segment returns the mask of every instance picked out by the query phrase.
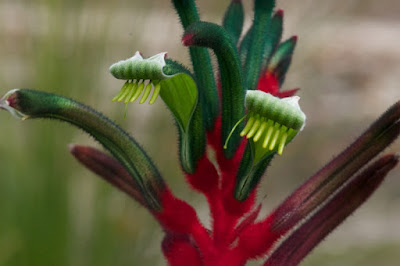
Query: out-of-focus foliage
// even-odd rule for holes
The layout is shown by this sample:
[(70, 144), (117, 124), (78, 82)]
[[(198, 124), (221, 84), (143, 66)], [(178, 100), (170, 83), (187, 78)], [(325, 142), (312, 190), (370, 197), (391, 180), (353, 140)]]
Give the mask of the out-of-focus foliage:
[[(120, 88), (120, 83), (108, 74), (108, 67), (113, 61), (131, 56), (138, 49), (146, 56), (167, 50), (172, 57), (188, 63), (188, 55), (180, 44), (181, 29), (168, 1), (156, 0), (143, 1), (55, 0), (2, 0), (0, 5), (0, 86), (2, 93), (14, 87), (29, 87), (62, 94), (86, 103), (107, 114), (128, 129), (149, 151), (163, 173), (174, 180), (168, 180), (174, 190), (184, 190), (186, 186), (179, 172), (175, 131), (165, 107), (159, 104), (155, 111), (147, 106), (131, 105), (128, 110), (128, 119), (123, 119), (123, 106), (109, 102)], [(164, 265), (160, 250), (161, 231), (148, 213), (124, 195), (113, 189), (77, 164), (67, 151), (66, 143), (86, 144), (92, 140), (76, 130), (65, 125), (48, 122), (22, 124), (4, 113), (0, 113), (0, 265), (15, 266), (24, 265), (83, 265)], [(271, 178), (263, 186), (260, 196), (267, 194), (270, 204), (279, 202), (302, 181), (330, 158), (331, 154), (337, 153), (373, 120), (399, 97), (400, 53), (398, 48), (400, 20), (400, 4), (395, 0), (371, 1), (324, 1), (308, 0), (299, 5), (297, 0), (279, 2), (285, 10), (287, 32), (299, 32), (298, 49), (284, 87), (301, 84), (301, 101), (308, 118), (307, 128), (299, 135), (298, 140), (285, 150), (285, 161), (276, 160), (270, 172)], [(335, 233), (305, 261), (303, 265), (317, 265), (322, 255), (338, 262), (336, 251), (341, 254), (340, 265), (375, 265), (400, 261), (399, 255), (388, 247), (398, 246), (398, 231), (400, 192), (400, 179), (390, 179), (369, 203)], [(198, 0), (203, 18), (217, 22), (229, 1)], [(345, 244), (350, 248), (355, 248), (360, 259), (356, 262), (342, 249)], [(190, 202), (201, 202), (199, 196), (186, 194)], [(295, 152), (300, 149), (304, 150), (300, 158)], [(391, 176), (399, 176), (399, 170), (395, 170)], [(392, 149), (399, 150), (397, 142)], [(363, 228), (357, 225), (362, 219)], [(245, 27), (250, 25), (250, 21), (245, 21)]]

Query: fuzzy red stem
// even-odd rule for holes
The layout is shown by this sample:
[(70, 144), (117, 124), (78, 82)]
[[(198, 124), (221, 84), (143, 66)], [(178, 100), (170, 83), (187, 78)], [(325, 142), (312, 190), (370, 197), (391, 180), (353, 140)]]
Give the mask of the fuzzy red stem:
[(208, 133), (207, 137), (209, 145), (216, 151), (216, 158), (221, 174), (221, 184), (218, 195), (217, 193), (210, 207), (213, 217), (213, 226), (214, 240), (217, 247), (221, 248), (229, 246), (234, 233), (234, 229), (239, 219), (253, 207), (255, 199), (256, 192), (253, 192), (249, 199), (243, 202), (237, 201), (234, 197), (234, 191), (237, 172), (246, 142), (244, 140), (235, 155), (230, 159), (226, 159), (223, 152), (223, 147), (220, 136), (221, 128), (221, 119), (220, 116), (217, 120), (213, 131)]
[(197, 266), (203, 266), (202, 258), (198, 250), (191, 241), (189, 235), (176, 234), (171, 232), (167, 232), (162, 242), (162, 250), (164, 255), (168, 262), (168, 265), (173, 266), (183, 266), (190, 262), (190, 265)]
[(195, 211), (192, 206), (174, 196), (168, 188), (161, 196), (162, 204), (163, 209), (159, 212), (153, 212), (153, 214), (160, 223), (165, 230), (180, 234), (189, 235), (193, 237), (194, 241), (203, 253), (203, 256), (205, 256), (209, 253), (213, 253), (213, 249), (212, 240), (206, 229), (204, 227), (199, 220)]

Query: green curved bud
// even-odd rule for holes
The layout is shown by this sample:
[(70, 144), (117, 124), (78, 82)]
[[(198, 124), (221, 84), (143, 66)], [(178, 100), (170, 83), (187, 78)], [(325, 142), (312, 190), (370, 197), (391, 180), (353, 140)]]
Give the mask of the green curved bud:
[(160, 196), (165, 189), (165, 184), (158, 170), (150, 159), (132, 137), (109, 119), (103, 115), (91, 108), (75, 101), (64, 97), (49, 93), (26, 89), (16, 89), (9, 92), (0, 99), (0, 107), (7, 110), (12, 114), (21, 119), (42, 118), (56, 119), (70, 123), (82, 129), (92, 136), (98, 141), (122, 164), (132, 177), (138, 189), (146, 202), (146, 206), (153, 210), (159, 210), (162, 208)]
[(244, 12), (243, 5), (241, 1), (242, 0), (232, 0), (231, 3), (227, 9), (223, 19), (223, 26), (230, 34), (235, 44), (237, 43), (240, 37), (243, 28), (244, 16)]
[(268, 28), (268, 37), (267, 37), (264, 49), (263, 58), (261, 69), (263, 70), (266, 68), (269, 61), (272, 55), (276, 50), (278, 47), (282, 37), (283, 29), (283, 10), (278, 10), (273, 16), (271, 20), (270, 25)]
[(297, 40), (297, 36), (294, 36), (281, 43), (274, 53), (271, 57), (267, 67), (268, 71), (275, 74), (278, 79), (280, 85), (282, 85), (284, 81), (287, 72), (290, 66), (294, 50), (296, 46)]
[[(199, 93), (199, 104), (201, 104), (202, 113), (203, 120), (207, 130), (209, 131), (213, 129), (217, 117), (219, 112), (219, 99), (216, 87), (214, 73), (209, 53), (207, 49), (199, 47), (189, 47), (190, 56), (192, 62), (193, 70)], [(184, 30), (192, 24), (200, 20), (196, 5), (195, 0), (171, 0), (178, 14)]]
[(260, 91), (248, 91), (245, 100), (245, 106), (248, 111), (246, 116), (248, 119), (245, 127), (240, 134), (243, 138), (245, 136), (249, 141), (240, 165), (237, 177), (237, 182), (235, 190), (235, 198), (239, 200), (245, 200), (250, 193), (258, 183), (268, 164), (272, 159), (276, 153), (282, 154), (284, 147), (304, 128), (306, 117), (304, 113), (302, 112), (298, 103), (299, 98), (298, 96), (283, 98), (283, 99), (272, 96), (271, 94)]
[[(218, 63), (220, 72), (221, 90), (222, 97), (221, 101), (222, 105), (221, 114), (221, 133), (222, 143), (226, 140), (232, 128), (235, 124), (244, 114), (244, 99), (245, 89), (243, 85), (242, 72), (238, 53), (235, 45), (232, 40), (229, 33), (222, 27), (213, 23), (205, 22), (197, 22), (190, 25), (186, 30), (182, 39), (182, 43), (186, 46), (193, 46), (208, 47), (214, 50)], [(226, 158), (232, 158), (240, 144), (241, 139), (238, 134), (233, 134), (232, 139), (229, 146), (223, 151)], [(241, 128), (242, 124), (237, 125)]]
[[(283, 29), (283, 10), (278, 10), (272, 17), (271, 21), (266, 21), (270, 24), (267, 27), (267, 34), (265, 34), (266, 38), (263, 50), (262, 59), (262, 63), (260, 69), (261, 71), (265, 70), (270, 59), (272, 55), (276, 50), (281, 40)], [(240, 44), (240, 58), (243, 65), (245, 64), (248, 52), (249, 47), (252, 42), (252, 33), (253, 25), (246, 33), (243, 38)]]
[[(144, 103), (150, 95), (152, 86), (155, 88), (148, 104), (153, 104), (159, 95), (170, 110), (177, 122), (180, 135), (180, 153), (181, 165), (186, 172), (193, 173), (196, 167), (197, 160), (203, 155), (205, 148), (205, 131), (202, 118), (200, 106), (198, 103), (198, 93), (196, 84), (189, 71), (179, 64), (171, 60), (165, 59), (166, 53), (160, 53), (144, 60), (138, 51), (134, 56), (128, 59), (117, 62), (110, 67), (110, 72), (115, 78), (127, 80), (119, 93), (112, 100), (127, 103), (133, 102), (138, 99), (143, 92), (140, 103)], [(191, 130), (195, 128), (198, 130)]]
[(248, 52), (248, 49), (251, 41), (252, 35), (252, 27), (248, 29), (241, 41), (239, 47), (239, 52), (241, 64), (243, 65), (245, 64)]
[(275, 5), (275, 0), (254, 0), (254, 17), (253, 24), (249, 32), (248, 49), (244, 66), (245, 73), (244, 77), (244, 84), (247, 89), (252, 90), (256, 89), (262, 64), (265, 44), (267, 42), (268, 34), (268, 30), (270, 26), (272, 12)]

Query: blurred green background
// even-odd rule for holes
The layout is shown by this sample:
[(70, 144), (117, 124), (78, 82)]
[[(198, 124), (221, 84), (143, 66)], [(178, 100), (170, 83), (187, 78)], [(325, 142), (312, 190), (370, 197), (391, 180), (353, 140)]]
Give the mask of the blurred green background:
[[(127, 58), (139, 49), (146, 57), (167, 50), (168, 56), (189, 65), (188, 52), (180, 45), (181, 27), (169, 1), (155, 0), (140, 1), (124, 0), (110, 1), (98, 0), (0, 0), (0, 86), (2, 95), (11, 88), (34, 88), (62, 94), (90, 105), (106, 114), (129, 131), (148, 151), (176, 194), (192, 203), (205, 223), (209, 223), (208, 210), (203, 198), (189, 191), (180, 172), (176, 154), (176, 133), (172, 119), (161, 102), (151, 108), (147, 105), (129, 105), (127, 120), (123, 119), (124, 106), (110, 101), (123, 84), (108, 73), (108, 66), (118, 60)], [(68, 153), (67, 143), (75, 143), (99, 146), (82, 132), (65, 124), (51, 121), (18, 121), (5, 112), (0, 112), (0, 265), (15, 266), (166, 265), (159, 250), (163, 232), (148, 213), (129, 198), (107, 184), (79, 165)], [(359, 134), (381, 113), (400, 97), (400, 2), (396, 0), (352, 0), (302, 1), (278, 1), (278, 7), (285, 10), (285, 36), (300, 35), (291, 70), (284, 87), (289, 88), (300, 87), (301, 105), (307, 116), (307, 127), (272, 165), (259, 193), (259, 201), (264, 203), (263, 216), (303, 181), (342, 149)], [(400, 260), (400, 172), (398, 167), (368, 203), (350, 218), (307, 258), (302, 265), (398, 265)], [(203, 19), (219, 23), (229, 1), (198, 0), (198, 5)], [(251, 1), (244, 1), (247, 7), (245, 28), (251, 24)], [(389, 150), (400, 151), (398, 140)]]

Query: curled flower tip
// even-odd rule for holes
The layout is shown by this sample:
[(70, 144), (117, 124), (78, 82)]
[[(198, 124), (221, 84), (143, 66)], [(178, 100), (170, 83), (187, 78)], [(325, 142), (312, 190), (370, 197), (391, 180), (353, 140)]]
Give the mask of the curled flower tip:
[[(300, 97), (296, 96), (281, 99), (260, 91), (248, 91), (246, 95), (245, 106), (248, 112), (246, 116), (239, 120), (238, 124), (247, 116), (248, 119), (244, 129), (241, 131), (240, 136), (242, 137), (246, 136), (247, 139), (252, 139), (254, 143), (260, 143), (263, 149), (267, 149), (271, 151), (277, 150), (278, 154), (282, 154), (284, 146), (292, 140), (296, 136), (298, 132), (302, 130), (305, 124), (306, 117), (304, 113), (302, 112), (298, 103)], [(232, 130), (235, 130), (235, 126)]]
[(139, 52), (136, 52), (134, 56), (125, 60), (120, 61), (111, 65), (110, 70), (111, 74), (116, 78), (126, 80), (126, 81), (120, 91), (111, 101), (123, 102), (126, 104), (134, 102), (142, 95), (142, 99), (138, 103), (143, 104), (148, 99), (153, 86), (154, 91), (149, 101), (149, 104), (153, 104), (158, 97), (161, 88), (160, 81), (169, 77), (163, 71), (164, 66), (166, 66), (165, 57), (166, 59), (167, 52), (160, 53), (149, 58), (144, 59)]
[(284, 10), (282, 9), (278, 9), (275, 14), (278, 16), (283, 17), (284, 13)]
[(192, 46), (194, 44), (194, 40), (193, 38), (194, 34), (190, 33), (186, 34), (182, 37), (182, 41), (181, 39), (183, 45), (186, 46)]
[(15, 117), (19, 119), (20, 119), (24, 120), (28, 118), (28, 115), (24, 114), (20, 109), (18, 106), (18, 97), (17, 93), (20, 89), (15, 89), (8, 91), (0, 100), (0, 109), (3, 109), (7, 111)]

